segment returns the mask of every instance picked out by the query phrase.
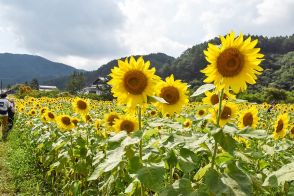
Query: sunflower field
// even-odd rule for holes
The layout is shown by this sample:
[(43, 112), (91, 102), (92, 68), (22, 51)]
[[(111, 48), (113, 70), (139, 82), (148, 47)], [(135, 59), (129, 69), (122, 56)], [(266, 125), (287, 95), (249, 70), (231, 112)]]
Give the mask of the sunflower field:
[[(294, 195), (294, 104), (258, 104), (236, 99), (236, 94), (246, 90), (248, 85), (253, 85), (263, 70), (260, 64), (264, 57), (256, 46), (259, 40), (244, 39), (242, 34), (236, 37), (233, 32), (221, 38), (221, 45), (208, 44), (208, 48), (204, 51), (208, 64), (202, 72), (206, 75), (205, 84), (194, 92), (189, 92), (189, 86), (171, 75), (164, 80), (157, 76), (155, 68), (150, 68), (150, 61), (145, 62), (143, 58), (120, 60), (110, 75), (114, 101), (99, 101), (77, 98), (32, 98), (16, 99), (17, 117), (15, 127), (19, 132), (24, 145), (29, 146), (44, 174), (44, 179), (51, 188), (50, 192), (55, 195), (160, 195), (164, 196), (185, 195)], [(205, 94), (202, 102), (189, 102), (189, 95), (194, 97)]]

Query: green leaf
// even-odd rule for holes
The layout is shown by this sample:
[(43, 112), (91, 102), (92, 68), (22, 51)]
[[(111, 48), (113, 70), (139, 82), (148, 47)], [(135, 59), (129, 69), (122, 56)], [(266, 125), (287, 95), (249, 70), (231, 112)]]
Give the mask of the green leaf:
[(216, 133), (213, 136), (215, 139), (220, 145), (223, 149), (231, 154), (233, 154), (234, 148), (235, 150), (236, 142), (230, 135), (223, 132), (224, 131), (220, 131)]
[(145, 140), (146, 138), (148, 140), (149, 139), (154, 135), (158, 135), (159, 130), (157, 129), (149, 129), (145, 130), (145, 131), (143, 136)]
[(224, 164), (225, 163), (233, 159), (234, 157), (228, 153), (227, 152), (223, 152), (221, 153), (216, 156), (216, 160), (215, 160), (218, 165)]
[(129, 173), (135, 173), (142, 167), (142, 163), (141, 162), (140, 157), (136, 156), (133, 156), (133, 157), (129, 159), (128, 164)]
[(179, 165), (180, 169), (185, 173), (188, 173), (192, 171), (197, 168), (200, 162), (197, 155), (193, 152), (188, 149), (184, 148), (181, 148), (180, 152), (180, 156), (178, 158)]
[(111, 142), (119, 142), (125, 138), (126, 136), (127, 138), (127, 133), (124, 131), (119, 132), (118, 134), (116, 134), (112, 137), (110, 137), (108, 141)]
[(165, 175), (165, 168), (163, 167), (154, 166), (148, 167), (144, 166), (146, 167), (142, 167), (137, 173), (137, 177), (144, 186), (149, 189), (155, 192), (159, 192), (163, 189), (164, 185)]
[(191, 182), (189, 179), (183, 178), (181, 179), (176, 181), (171, 185), (169, 186), (160, 193), (159, 196), (173, 196), (184, 195), (188, 195), (192, 193), (193, 191), (192, 187)]
[(206, 173), (211, 166), (211, 164), (209, 164), (205, 166), (201, 168), (200, 168), (193, 178), (195, 181), (200, 181)]
[(211, 90), (215, 88), (215, 85), (211, 84), (205, 84), (201, 86), (190, 96), (193, 97), (194, 97), (204, 93), (207, 91)]
[(239, 135), (246, 138), (256, 138), (258, 139), (267, 137), (268, 135), (266, 130), (251, 130), (247, 129), (250, 131), (242, 132), (241, 134), (237, 134)]
[(167, 155), (165, 159), (165, 160), (168, 164), (169, 167), (175, 167), (177, 163), (178, 159), (177, 161), (177, 157), (174, 151), (175, 150), (169, 150), (167, 153)]
[(252, 195), (253, 189), (251, 178), (246, 174), (244, 172), (236, 163), (232, 161), (227, 165), (226, 172), (227, 176), (223, 176), (222, 180), (231, 190), (236, 196), (243, 196)]
[(130, 138), (132, 137), (127, 137), (122, 141), (121, 145), (124, 147), (130, 146), (131, 145), (136, 144), (140, 142), (140, 139), (138, 137)]
[(129, 185), (125, 190), (125, 194), (129, 196), (135, 195), (134, 194), (139, 186), (140, 186), (139, 183), (139, 182), (136, 178), (134, 181), (129, 184)]
[(162, 97), (154, 96), (149, 96), (148, 98), (148, 102), (158, 102), (166, 104), (168, 104), (168, 102), (164, 99)]
[(276, 186), (284, 183), (285, 182), (293, 181), (294, 179), (294, 162), (287, 164), (282, 167), (278, 170), (270, 174), (265, 180), (263, 184), (263, 186)]
[(219, 173), (214, 169), (209, 169), (206, 173), (204, 177), (204, 182), (210, 191), (216, 195), (222, 195), (222, 193), (227, 193), (228, 190), (225, 184), (221, 181), (221, 177)]
[(92, 174), (88, 179), (88, 181), (95, 180), (100, 177), (103, 173), (110, 171), (116, 167), (121, 163), (123, 156), (125, 153), (124, 149), (123, 147), (119, 147), (119, 148), (112, 150), (107, 153), (107, 158), (102, 163), (97, 166)]

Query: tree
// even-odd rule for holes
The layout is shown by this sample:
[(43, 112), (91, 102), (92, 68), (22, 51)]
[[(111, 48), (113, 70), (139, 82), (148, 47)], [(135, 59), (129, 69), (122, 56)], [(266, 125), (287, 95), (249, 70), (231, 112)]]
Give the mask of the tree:
[(68, 82), (66, 86), (66, 90), (73, 94), (75, 94), (79, 91), (82, 90), (82, 89), (85, 85), (85, 78), (83, 73), (75, 72), (70, 76), (70, 77)]
[(39, 90), (39, 83), (37, 79), (35, 78), (33, 80), (32, 78), (32, 82), (31, 80), (29, 87), (30, 85), (31, 89), (35, 90)]

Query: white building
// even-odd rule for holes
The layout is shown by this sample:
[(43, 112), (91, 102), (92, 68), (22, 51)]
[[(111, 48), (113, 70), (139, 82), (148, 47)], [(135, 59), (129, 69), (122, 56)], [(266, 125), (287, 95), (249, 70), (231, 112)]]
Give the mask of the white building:
[(55, 86), (49, 86), (43, 85), (39, 85), (39, 90), (42, 91), (52, 91), (57, 90), (59, 89)]
[(107, 83), (108, 79), (104, 77), (100, 77), (94, 81), (91, 86), (85, 87), (81, 92), (86, 94), (93, 93), (99, 95), (101, 95), (103, 92), (100, 90), (106, 87), (104, 86), (108, 84)]

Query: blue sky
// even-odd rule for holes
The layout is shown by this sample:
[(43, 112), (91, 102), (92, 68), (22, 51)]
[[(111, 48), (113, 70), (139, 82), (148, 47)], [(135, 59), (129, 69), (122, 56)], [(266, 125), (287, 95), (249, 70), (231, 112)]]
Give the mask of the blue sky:
[(239, 33), (271, 36), (290, 35), (294, 33), (294, 0), (248, 0), (244, 1), (236, 0), (107, 0), (25, 0), (0, 0), (0, 52), (25, 53), (39, 55), (54, 61), (62, 62), (81, 69), (93, 70), (112, 59), (134, 54), (146, 54), (158, 52), (162, 52), (172, 56), (177, 57), (186, 49), (198, 43), (233, 30)]

